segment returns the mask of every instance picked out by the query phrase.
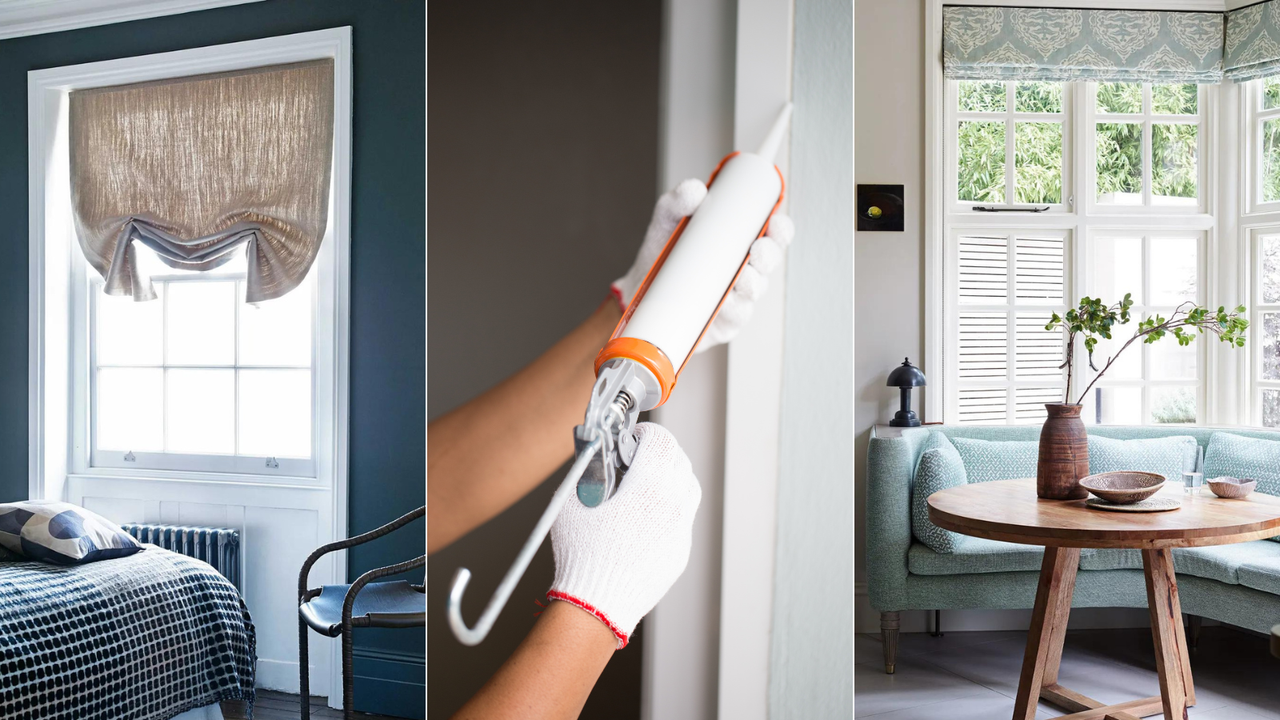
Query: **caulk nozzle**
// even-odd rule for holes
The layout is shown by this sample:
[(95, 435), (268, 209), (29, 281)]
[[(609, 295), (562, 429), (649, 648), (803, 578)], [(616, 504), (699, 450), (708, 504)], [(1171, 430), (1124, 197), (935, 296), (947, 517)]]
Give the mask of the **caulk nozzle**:
[(793, 106), (789, 101), (781, 111), (756, 154), (769, 162), (773, 162), (776, 155), (785, 137), (792, 111)]

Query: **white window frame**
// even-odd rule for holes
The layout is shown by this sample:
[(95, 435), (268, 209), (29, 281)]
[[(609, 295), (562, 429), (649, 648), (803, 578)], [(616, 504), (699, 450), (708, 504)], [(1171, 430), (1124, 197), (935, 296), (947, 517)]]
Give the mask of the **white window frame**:
[[(1089, 165), (1081, 168), (1085, 186), (1087, 215), (1128, 215), (1147, 214), (1156, 216), (1179, 215), (1203, 215), (1211, 205), (1209, 189), (1209, 172), (1206, 154), (1212, 146), (1205, 142), (1216, 97), (1216, 86), (1199, 85), (1197, 97), (1198, 116), (1157, 114), (1152, 111), (1152, 84), (1143, 83), (1142, 112), (1129, 114), (1113, 113), (1098, 113), (1096, 103), (1096, 83), (1076, 83), (1088, 87), (1083, 109), (1082, 130)], [(1096, 125), (1101, 122), (1142, 124), (1143, 128), (1142, 143), (1143, 203), (1138, 205), (1104, 204), (1097, 201), (1096, 174)], [(1158, 204), (1153, 202), (1152, 182), (1153, 128), (1155, 124), (1193, 124), (1199, 126), (1197, 133), (1197, 200), (1195, 204)]]
[[(333, 345), (333, 314), (321, 315), (316, 311), (320, 296), (316, 282), (308, 281), (293, 291), (310, 293), (312, 333), (308, 366), (269, 366), (244, 364), (239, 361), (239, 328), (245, 303), (237, 299), (235, 310), (236, 340), (236, 357), (233, 364), (214, 368), (237, 372), (242, 369), (307, 370), (311, 377), (311, 456), (306, 458), (257, 456), (245, 454), (209, 454), (120, 450), (105, 450), (98, 447), (95, 438), (97, 423), (97, 372), (96, 317), (102, 301), (102, 280), (94, 273), (83, 273), (85, 263), (77, 263), (74, 273), (87, 276), (73, 281), (72, 292), (84, 295), (74, 297), (73, 344), (86, 343), (87, 349), (76, 348), (75, 357), (87, 357), (87, 372), (72, 372), (73, 402), (90, 408), (88, 422), (74, 425), (75, 443), (88, 449), (86, 453), (78, 453), (72, 458), (73, 470), (79, 474), (107, 470), (156, 471), (167, 476), (171, 473), (212, 473), (215, 480), (218, 475), (245, 476), (270, 476), (284, 482), (318, 482), (316, 454), (320, 447), (323, 419), (332, 416), (331, 382), (322, 382), (315, 366), (327, 349), (321, 344)], [(245, 273), (212, 273), (156, 274), (151, 280), (157, 284), (226, 281), (238, 282), (237, 298), (242, 297)], [(158, 368), (165, 372), (171, 369), (200, 368), (204, 366), (176, 365), (165, 362)], [(332, 245), (332, 233), (327, 232), (324, 241)], [(162, 298), (153, 302), (168, 302)]]
[[(1005, 203), (990, 203), (962, 200), (958, 199), (958, 156), (948, 154), (947, 195), (951, 213), (974, 213), (974, 207), (993, 207), (1029, 210), (1046, 206), (1050, 209), (1036, 214), (1046, 215), (1070, 213), (1073, 200), (1071, 192), (1073, 121), (1073, 94), (1068, 83), (1063, 83), (1062, 113), (1028, 113), (1016, 111), (1014, 85), (1006, 84), (1006, 107), (1004, 111), (988, 113), (959, 111), (955, 83), (944, 83), (948, 133), (958, 132), (958, 123), (962, 121), (1003, 121), (1005, 125)], [(1016, 124), (1020, 122), (1061, 122), (1063, 130), (1061, 167), (1062, 171), (1061, 201), (1057, 203), (1024, 203), (1015, 201), (1016, 192), (1015, 144)]]
[[(31, 404), (31, 497), (44, 497), (59, 488), (67, 475), (121, 476), (176, 480), (307, 484), (338, 488), (345, 499), (349, 352), (350, 138), (350, 30), (342, 28), (254, 41), (30, 72), (29, 83), (29, 120), (31, 200)], [(313, 459), (308, 464), (281, 462), (278, 469), (250, 458), (212, 461), (206, 456), (175, 457), (166, 469), (91, 458), (90, 382), (88, 377), (90, 290), (93, 275), (74, 238), (66, 180), (65, 138), (67, 93), (74, 90), (325, 58), (335, 58), (335, 127), (330, 220), (315, 265), (317, 296), (313, 367), (314, 398)], [(48, 383), (48, 377), (67, 377), (67, 383)]]
[[(924, 397), (925, 420), (955, 422), (955, 406), (949, 385), (955, 382), (955, 369), (949, 359), (956, 342), (948, 252), (953, 230), (1007, 232), (1011, 227), (1033, 232), (1070, 231), (1072, 240), (1068, 306), (1088, 291), (1085, 280), (1090, 239), (1096, 231), (1123, 231), (1159, 234), (1178, 230), (1204, 234), (1200, 289), (1206, 305), (1236, 305), (1218, 298), (1227, 294), (1218, 279), (1219, 216), (1223, 197), (1219, 188), (1217, 127), (1220, 97), (1228, 97), (1218, 85), (1200, 88), (1199, 208), (1172, 206), (1093, 206), (1093, 178), (1095, 165), (1093, 132), (1083, 132), (1084, 142), (1075, 142), (1064, 166), (1064, 198), (1075, 197), (1074, 210), (1060, 213), (1011, 212), (987, 214), (960, 208), (956, 202), (947, 134), (953, 126), (954, 92), (949, 90), (941, 59), (943, 0), (926, 0), (925, 29), (925, 205), (923, 210), (925, 234), (925, 369), (930, 381)], [(1220, 361), (1218, 352), (1203, 352), (1199, 371), (1202, 390), (1199, 413), (1204, 422), (1231, 422), (1234, 418), (1234, 401), (1219, 403), (1214, 392), (1235, 392), (1216, 378)], [(1073, 109), (1085, 129), (1095, 122), (1093, 83), (1078, 82), (1067, 86)], [(1075, 7), (1104, 7), (1106, 3), (1068, 2)], [(975, 0), (974, 4), (999, 5), (999, 0)], [(1031, 4), (1061, 6), (1061, 1)], [(1077, 364), (1074, 377), (1084, 377)], [(1141, 9), (1162, 9), (1153, 3)]]
[[(29, 498), (77, 501), (109, 490), (146, 503), (146, 522), (158, 521), (180, 503), (239, 506), (241, 524), (248, 523), (245, 508), (316, 513), (317, 544), (348, 536), (348, 426), (352, 116), (351, 30), (350, 26), (263, 39), (28, 72), (29, 290)], [(334, 141), (329, 232), (313, 270), (321, 292), (316, 313), (332, 325), (325, 338), (316, 337), (316, 392), (327, 399), (315, 448), (313, 477), (244, 473), (93, 468), (88, 465), (88, 406), (73, 397), (73, 368), (87, 368), (87, 326), (72, 324), (73, 317), (86, 317), (85, 307), (72, 308), (88, 296), (72, 291), (77, 283), (86, 282), (89, 270), (73, 234), (70, 210), (67, 146), (67, 95), (73, 89), (106, 86), (320, 59), (334, 59)], [(268, 645), (260, 638), (259, 685), (284, 689), (297, 685), (296, 640)], [(341, 684), (337, 642), (313, 640), (313, 689), (339, 704)], [(273, 598), (272, 607), (295, 590), (290, 583), (247, 574), (247, 593)], [(312, 584), (334, 583), (348, 574), (345, 553), (333, 553), (312, 569)], [(251, 538), (246, 549), (248, 556), (269, 554), (267, 548), (255, 547)], [(246, 567), (259, 560), (245, 556)]]
[[(1141, 302), (1135, 303), (1128, 328), (1132, 331), (1148, 314), (1159, 314), (1167, 318), (1175, 306), (1151, 304), (1152, 270), (1152, 244), (1162, 239), (1193, 239), (1197, 248), (1197, 283), (1195, 303), (1205, 306), (1207, 266), (1205, 233), (1171, 229), (1145, 231), (1134, 228), (1129, 230), (1099, 229), (1093, 233), (1086, 261), (1091, 268), (1093, 242), (1106, 239), (1140, 239), (1142, 248), (1142, 288), (1134, 288)], [(1151, 346), (1138, 342), (1126, 351), (1127, 355), (1140, 354), (1141, 378), (1121, 378), (1104, 375), (1089, 391), (1109, 387), (1138, 387), (1142, 393), (1141, 424), (1151, 424), (1151, 394), (1148, 389), (1155, 387), (1184, 387), (1194, 384), (1196, 388), (1197, 416), (1194, 424), (1205, 423), (1208, 415), (1208, 377), (1203, 367), (1211, 354), (1208, 350), (1217, 340), (1213, 335), (1197, 335), (1191, 346), (1196, 353), (1197, 376), (1193, 379), (1156, 379), (1152, 377)], [(1088, 367), (1087, 355), (1082, 345), (1077, 350), (1073, 395), (1078, 395), (1093, 379), (1094, 375)], [(1088, 281), (1089, 272), (1085, 272), (1085, 293), (1096, 297), (1099, 293)], [(1122, 341), (1130, 337), (1132, 332), (1122, 332), (1114, 336)], [(1094, 362), (1100, 369), (1106, 358), (1100, 353)], [(1160, 343), (1175, 343), (1174, 338), (1166, 337)], [(1088, 399), (1083, 399), (1082, 404), (1091, 408)], [(1094, 424), (1091, 419), (1085, 418), (1086, 424)], [(1102, 297), (1108, 302), (1113, 298)]]
[(1262, 299), (1262, 264), (1260, 260), (1260, 243), (1264, 236), (1280, 236), (1280, 224), (1250, 228), (1247, 232), (1252, 277), (1249, 307), (1251, 340), (1256, 337), (1257, 341), (1247, 342), (1250, 347), (1249, 398), (1248, 405), (1251, 424), (1263, 427), (1262, 395), (1264, 390), (1271, 389), (1280, 390), (1280, 380), (1267, 380), (1262, 378), (1263, 364), (1261, 353), (1263, 346), (1262, 340), (1263, 329), (1262, 314), (1267, 313), (1280, 313), (1280, 303), (1263, 304)]
[(1262, 79), (1241, 84), (1242, 118), (1246, 125), (1245, 140), (1246, 145), (1241, 157), (1243, 207), (1242, 215), (1255, 215), (1280, 212), (1280, 199), (1272, 201), (1263, 201), (1261, 185), (1263, 178), (1258, 161), (1262, 144), (1261, 127), (1266, 120), (1280, 119), (1280, 107), (1263, 110), (1261, 106), (1261, 95)]

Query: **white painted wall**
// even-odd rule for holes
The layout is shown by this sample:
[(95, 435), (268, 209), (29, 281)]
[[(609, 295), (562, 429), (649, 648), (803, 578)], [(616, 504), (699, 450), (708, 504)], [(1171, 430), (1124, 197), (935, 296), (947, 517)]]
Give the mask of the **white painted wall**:
[(853, 425), (849, 405), (853, 389), (853, 206), (853, 5), (846, 0), (795, 0), (794, 112), (790, 166), (791, 210), (797, 226), (797, 238), (788, 255), (775, 584), (769, 696), (771, 718), (849, 718), (852, 714), (853, 549), (852, 484)]
[[(924, 98), (923, 0), (856, 0), (855, 121), (857, 127), (855, 175), (857, 183), (903, 184), (905, 207), (904, 232), (861, 232), (855, 234), (855, 323), (854, 402), (855, 463), (854, 471), (857, 626), (860, 632), (878, 631), (878, 619), (866, 602), (865, 546), (866, 448), (872, 426), (890, 419), (898, 403), (898, 391), (885, 387), (886, 375), (908, 355), (917, 365), (924, 362), (923, 266)], [(921, 413), (924, 393), (917, 393), (916, 410)]]

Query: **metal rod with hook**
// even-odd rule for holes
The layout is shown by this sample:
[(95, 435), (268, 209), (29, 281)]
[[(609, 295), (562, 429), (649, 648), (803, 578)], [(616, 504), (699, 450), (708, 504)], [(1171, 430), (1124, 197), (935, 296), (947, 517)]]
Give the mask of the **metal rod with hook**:
[(473, 628), (467, 626), (461, 615), (462, 597), (472, 573), (466, 568), (459, 568), (455, 574), (449, 596), (447, 609), (450, 628), (459, 641), (465, 645), (475, 646), (484, 640), (526, 569), (545, 538), (563, 506), (575, 494), (577, 483), (591, 460), (602, 446), (602, 439), (598, 434), (579, 454), (512, 565), (509, 569)]

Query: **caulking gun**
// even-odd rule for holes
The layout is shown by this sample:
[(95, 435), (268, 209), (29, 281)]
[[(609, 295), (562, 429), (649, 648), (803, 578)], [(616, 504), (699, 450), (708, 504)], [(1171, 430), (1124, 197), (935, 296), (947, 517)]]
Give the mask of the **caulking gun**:
[(783, 178), (773, 160), (785, 136), (792, 108), (786, 105), (756, 153), (736, 152), (725, 157), (711, 175), (706, 196), (693, 215), (682, 219), (631, 300), (607, 344), (599, 351), (595, 363), (596, 379), (582, 424), (574, 428), (575, 460), (529, 538), (473, 628), (468, 628), (461, 616), (461, 599), (471, 573), (464, 567), (456, 572), (448, 603), (449, 626), (462, 643), (473, 646), (483, 641), (563, 506), (574, 491), (585, 506), (595, 507), (611, 498), (634, 456), (636, 445), (633, 431), (639, 414), (666, 403), (680, 375), (747, 262), (752, 243), (764, 233), (785, 192)]

